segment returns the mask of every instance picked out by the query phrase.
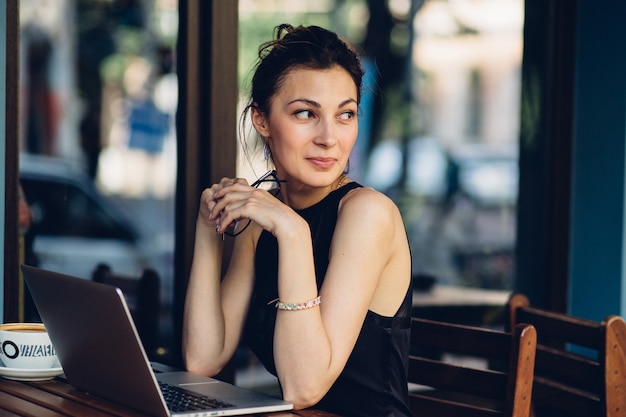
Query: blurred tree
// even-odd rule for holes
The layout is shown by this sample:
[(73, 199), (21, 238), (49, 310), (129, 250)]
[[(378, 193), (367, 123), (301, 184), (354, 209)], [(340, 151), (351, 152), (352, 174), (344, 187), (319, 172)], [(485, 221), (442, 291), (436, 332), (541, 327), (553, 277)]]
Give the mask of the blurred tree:
[(53, 49), (53, 44), (48, 33), (38, 25), (34, 23), (30, 23), (23, 28), (21, 34), (24, 45), (25, 53), (26, 86), (25, 101), (26, 120), (24, 128), (25, 134), (25, 146), (27, 152), (41, 154), (54, 155), (59, 112), (57, 100), (50, 85), (50, 60)]
[[(410, 109), (414, 105), (412, 76), (413, 70), (412, 51), (414, 35), (413, 26), (414, 18), (425, 0), (411, 0), (408, 4), (408, 9), (400, 13), (394, 13), (390, 7), (391, 2), (376, 0), (367, 0), (370, 18), (367, 24), (367, 32), (362, 44), (366, 56), (375, 63), (377, 71), (377, 93), (375, 97), (371, 117), (370, 139), (368, 144), (367, 155), (371, 152), (374, 146), (383, 139), (385, 127), (390, 124), (396, 124), (390, 129), (399, 135), (403, 152), (403, 167), (401, 176), (392, 193), (394, 198), (399, 198), (405, 187), (407, 174), (406, 159), (408, 142), (416, 129), (415, 123), (412, 119)], [(399, 116), (394, 119), (386, 119), (386, 114)]]
[(142, 28), (145, 22), (142, 2), (138, 0), (118, 0), (108, 1), (78, 0), (76, 7), (76, 18), (78, 34), (77, 57), (78, 90), (84, 102), (84, 112), (79, 126), (81, 144), (87, 163), (89, 173), (94, 179), (97, 172), (98, 159), (102, 147), (101, 128), (102, 94), (103, 82), (101, 72), (101, 65), (105, 59), (116, 52), (117, 48), (115, 37), (118, 27), (127, 27)]
[(382, 126), (383, 104), (384, 106), (383, 95), (393, 83), (397, 83), (402, 77), (403, 57), (393, 54), (391, 46), (391, 34), (395, 24), (386, 1), (374, 0), (367, 0), (367, 6), (369, 10), (369, 20), (367, 24), (366, 34), (362, 43), (362, 47), (367, 58), (372, 61), (377, 71), (376, 81), (378, 88), (377, 94), (375, 94), (371, 117), (371, 128), (368, 154), (380, 137)]

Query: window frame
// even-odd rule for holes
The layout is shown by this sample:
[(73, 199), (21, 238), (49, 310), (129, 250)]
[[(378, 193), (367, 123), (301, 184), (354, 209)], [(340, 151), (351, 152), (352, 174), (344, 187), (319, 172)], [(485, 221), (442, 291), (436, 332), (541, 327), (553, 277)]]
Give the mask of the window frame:
[(19, 295), (23, 293), (23, 283), (19, 271), (20, 253), (19, 248), (18, 221), (18, 107), (19, 73), (19, 1), (8, 1), (4, 3), (5, 27), (5, 43), (4, 69), (5, 73), (4, 88), (5, 120), (4, 145), (4, 247), (4, 257), (3, 270), (4, 274), (3, 295), (3, 322), (18, 321), (23, 317), (23, 304)]

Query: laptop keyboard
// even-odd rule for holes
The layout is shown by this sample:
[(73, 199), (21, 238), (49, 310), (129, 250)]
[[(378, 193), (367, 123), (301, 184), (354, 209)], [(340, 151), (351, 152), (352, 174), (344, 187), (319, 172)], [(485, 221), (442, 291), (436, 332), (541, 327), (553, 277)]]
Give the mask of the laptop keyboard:
[(179, 412), (209, 409), (216, 409), (231, 408), (235, 405), (221, 401), (172, 385), (158, 381), (161, 389), (161, 390), (169, 409), (175, 412)]

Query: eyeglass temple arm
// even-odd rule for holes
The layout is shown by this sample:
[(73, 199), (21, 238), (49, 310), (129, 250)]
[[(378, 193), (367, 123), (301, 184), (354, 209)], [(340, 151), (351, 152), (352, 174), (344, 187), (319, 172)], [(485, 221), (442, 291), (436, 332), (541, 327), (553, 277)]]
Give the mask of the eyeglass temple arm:
[[(286, 182), (286, 180), (282, 180), (277, 178), (275, 170), (270, 170), (257, 179), (254, 183), (251, 184), (252, 187), (257, 187), (260, 183), (268, 181), (281, 182)], [(272, 177), (274, 178), (269, 178)]]

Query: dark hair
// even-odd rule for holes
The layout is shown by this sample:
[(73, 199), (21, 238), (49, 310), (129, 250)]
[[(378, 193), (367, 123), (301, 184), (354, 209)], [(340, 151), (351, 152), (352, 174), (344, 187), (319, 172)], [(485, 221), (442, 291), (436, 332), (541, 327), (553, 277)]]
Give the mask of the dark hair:
[(333, 32), (317, 26), (299, 26), (295, 27), (289, 24), (281, 24), (274, 29), (274, 40), (262, 44), (259, 48), (258, 59), (252, 80), (250, 99), (241, 116), (242, 125), (251, 107), (256, 107), (261, 113), (268, 114), (272, 98), (277, 92), (286, 76), (290, 71), (298, 68), (319, 69), (329, 69), (335, 66), (340, 66), (350, 74), (357, 88), (357, 103), (360, 103), (363, 72), (358, 55), (347, 43), (342, 40)]

